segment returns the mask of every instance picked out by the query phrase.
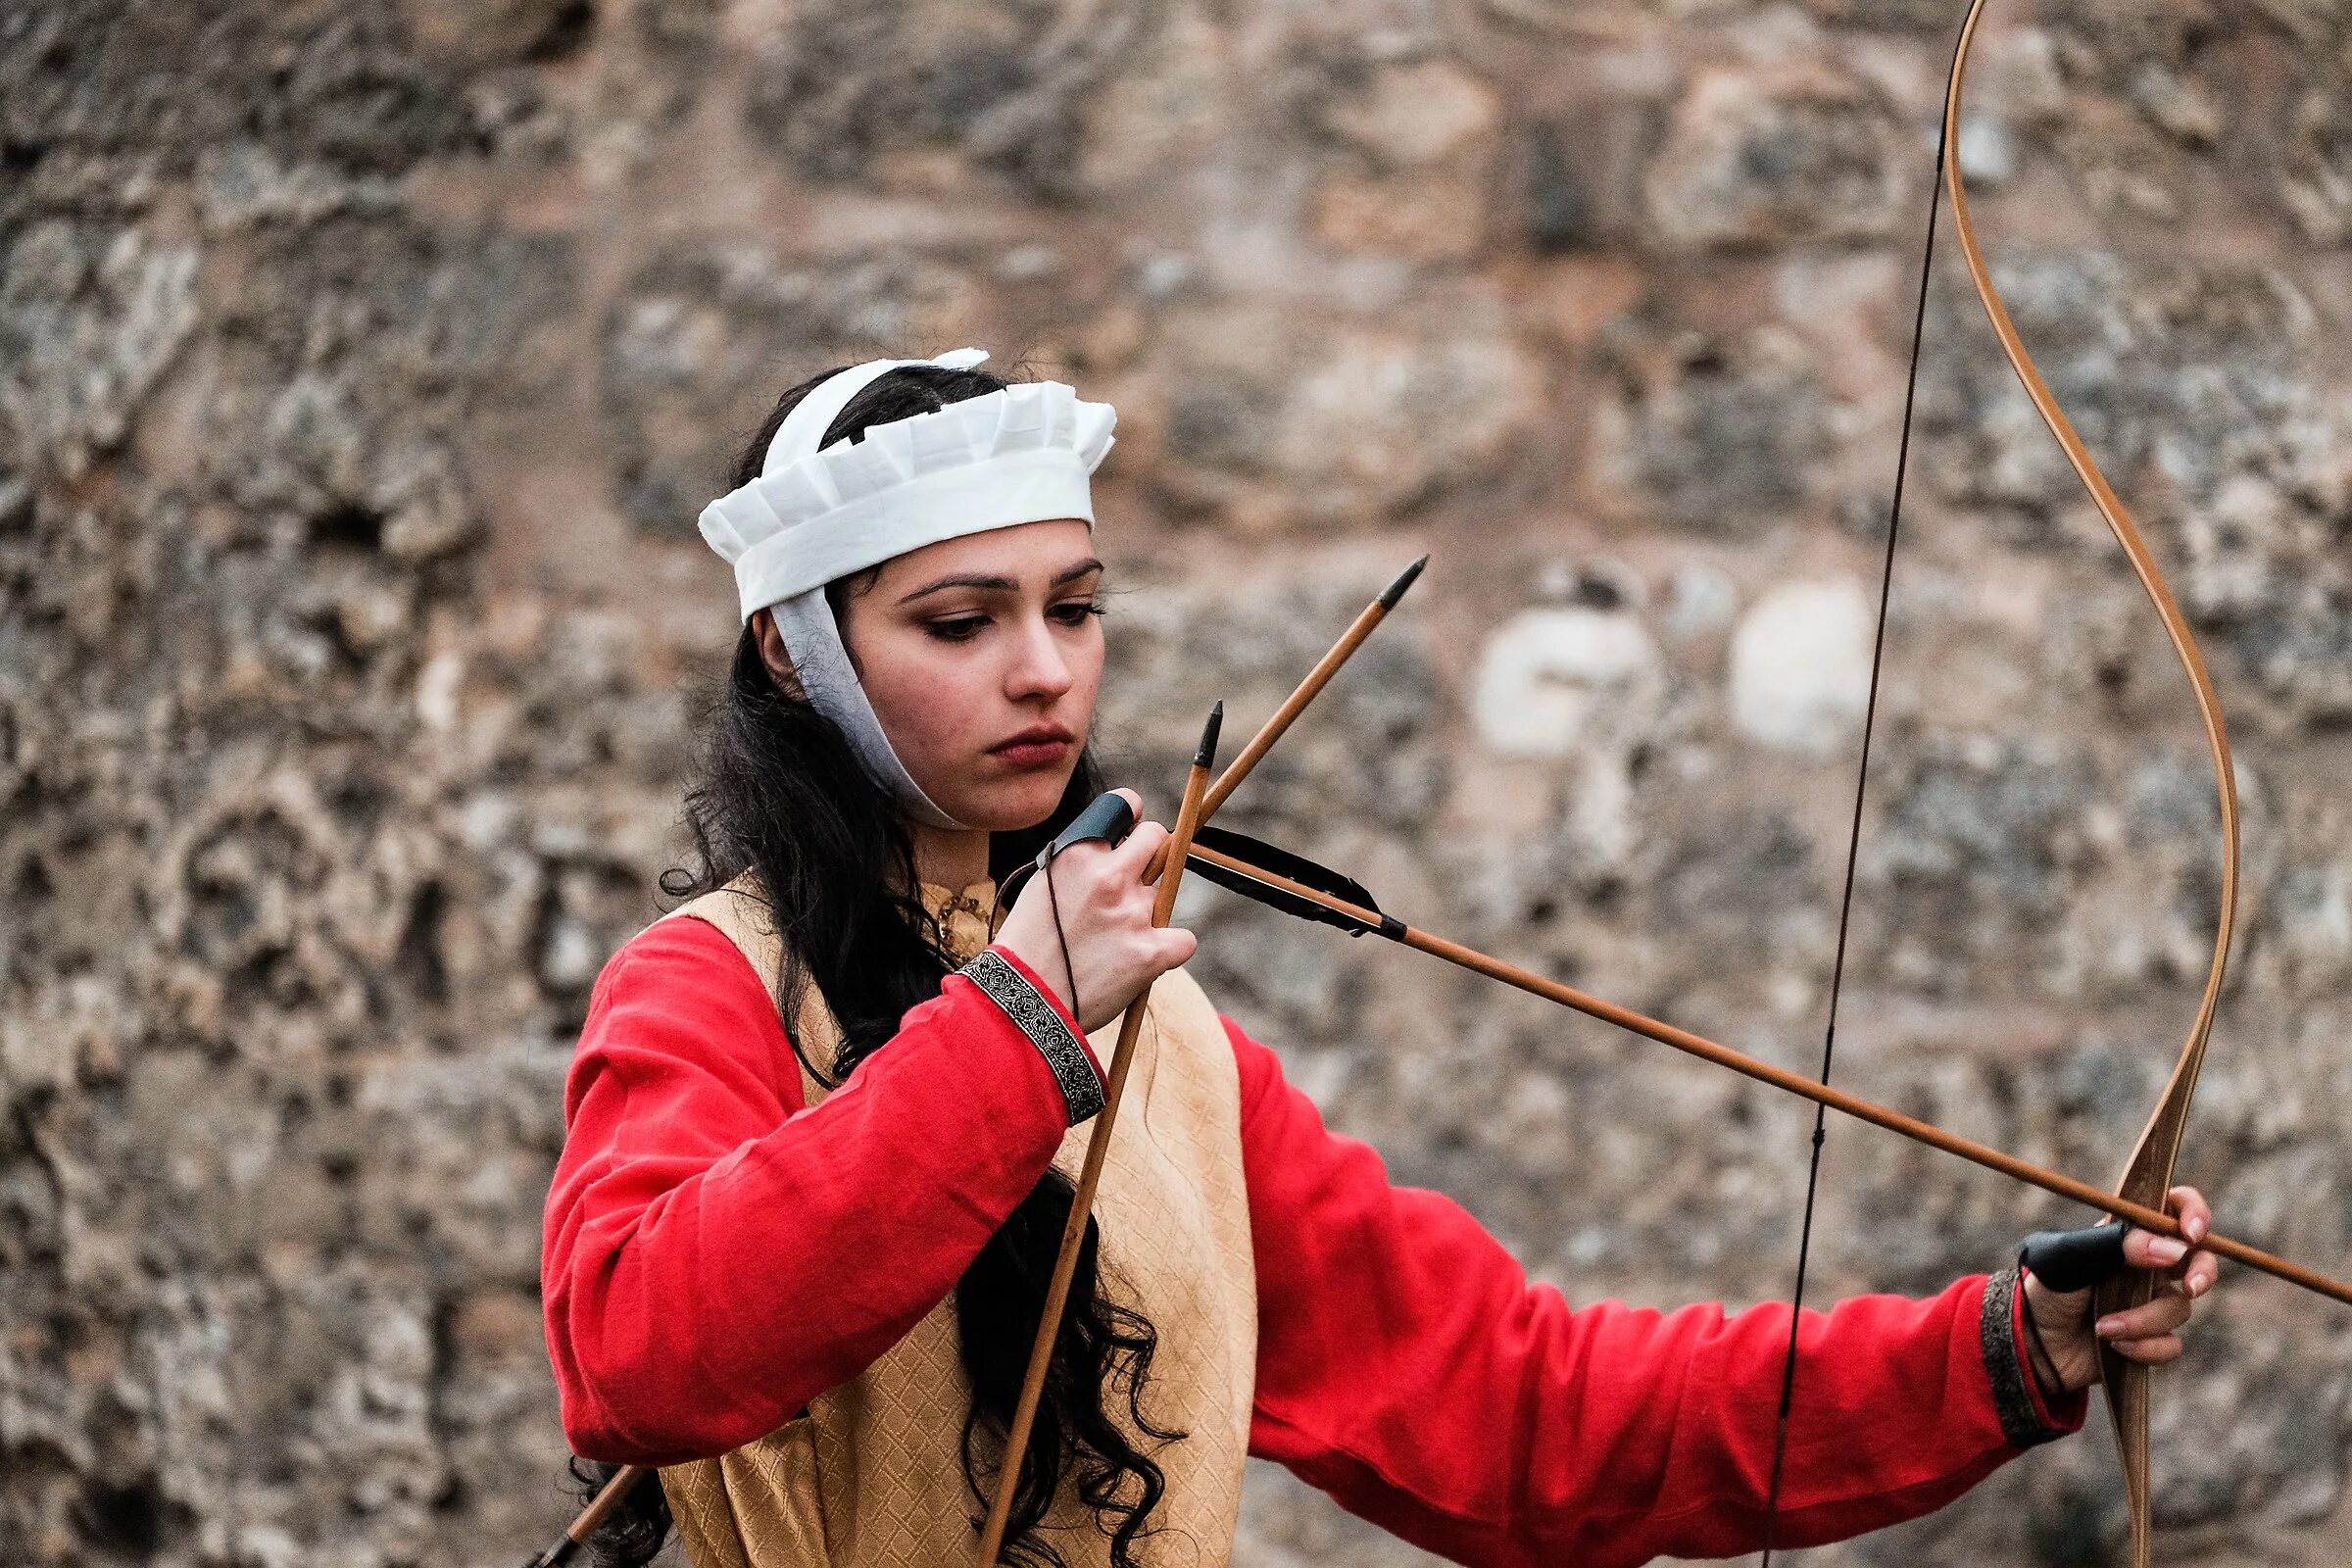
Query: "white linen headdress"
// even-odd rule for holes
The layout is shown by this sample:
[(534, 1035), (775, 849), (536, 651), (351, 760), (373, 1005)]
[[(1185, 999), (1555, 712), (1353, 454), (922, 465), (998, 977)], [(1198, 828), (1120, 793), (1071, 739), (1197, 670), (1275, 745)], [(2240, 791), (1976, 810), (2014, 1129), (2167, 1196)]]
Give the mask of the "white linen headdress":
[(916, 785), (887, 738), (849, 660), (824, 593), (825, 584), (928, 544), (999, 527), (1070, 516), (1094, 523), (1090, 477), (1113, 444), (1111, 405), (1079, 400), (1071, 386), (1054, 381), (1017, 384), (922, 415), (867, 427), (859, 438), (820, 448), (825, 432), (856, 394), (887, 370), (909, 365), (968, 369), (989, 358), (984, 350), (966, 347), (929, 360), (876, 360), (842, 370), (813, 387), (790, 412), (770, 440), (759, 477), (708, 505), (698, 518), (701, 534), (735, 569), (743, 619), (769, 606), (808, 699), (843, 730), (869, 773), (911, 816), (937, 827), (963, 828)]

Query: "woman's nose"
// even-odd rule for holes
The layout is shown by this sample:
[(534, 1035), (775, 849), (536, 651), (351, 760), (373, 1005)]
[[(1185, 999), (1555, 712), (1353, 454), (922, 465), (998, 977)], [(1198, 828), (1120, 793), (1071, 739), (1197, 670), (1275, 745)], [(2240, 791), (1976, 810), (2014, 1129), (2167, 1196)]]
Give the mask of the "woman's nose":
[(1010, 676), (1014, 697), (1038, 694), (1058, 695), (1072, 686), (1073, 677), (1068, 662), (1054, 636), (1052, 627), (1042, 617), (1031, 624), (1019, 643), (1019, 653)]

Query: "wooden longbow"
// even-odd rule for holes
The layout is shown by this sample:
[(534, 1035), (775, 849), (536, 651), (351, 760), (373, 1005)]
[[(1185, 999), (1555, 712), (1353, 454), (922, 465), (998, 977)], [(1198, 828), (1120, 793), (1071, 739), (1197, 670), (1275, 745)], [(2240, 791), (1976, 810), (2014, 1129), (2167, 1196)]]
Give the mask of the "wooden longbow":
[[(1955, 44), (1943, 104), (1895, 476), (1838, 940), (1819, 1083), (1827, 1089), (1833, 1060), (1856, 863), (1916, 393), (1939, 199), (1948, 193), (1957, 240), (1975, 289), (2007, 361), (2132, 565), (2188, 679), (2212, 760), (2220, 808), (2222, 879), (2211, 963), (2198, 1007), (2166, 1087), (2117, 1183), (2116, 1198), (2143, 1213), (2163, 1210), (2207, 1043), (2217, 1014), (2234, 923), (2239, 876), (2239, 820), (2232, 760), (2217, 694), (2194, 637), (2136, 524), (2074, 428), (2022, 341), (1995, 286), (1975, 230), (1958, 151), (1968, 61), (1988, 0), (1972, 0)], [(2102, 1395), (2111, 1416), (2125, 1479), (2133, 1568), (2147, 1566), (2151, 1526), (2149, 1472), (2149, 1369), (2101, 1345)], [(1771, 1562), (1787, 1431), (1795, 1391), (1798, 1325), (1792, 1320), (1775, 1435), (1775, 1452), (1767, 1497), (1765, 1567)], [(2160, 1286), (2157, 1275), (2132, 1269), (2096, 1290), (2095, 1310), (2101, 1316), (2146, 1302)], [(1792, 1301), (1802, 1307), (1825, 1125), (1817, 1111)]]
[[(2013, 370), (2132, 565), (2164, 627), (2193, 693), (2214, 771), (2222, 841), (2217, 926), (2208, 975), (2195, 1015), (2165, 1088), (2124, 1168), (2116, 1194), (2130, 1202), (2161, 1209), (2170, 1185), (2202, 1062), (2217, 1014), (2233, 932), (2240, 874), (2240, 825), (2233, 763), (2220, 703), (2196, 641), (2136, 524), (2080, 438), (2027, 351), (1995, 287), (1972, 222), (1960, 159), (1947, 155), (1942, 177), (1952, 206), (1955, 235), (1979, 298)], [(2152, 1518), (2149, 1474), (2149, 1369), (2101, 1346), (2102, 1387), (2122, 1459), (2131, 1518), (2132, 1560), (2135, 1568), (2147, 1568)], [(1987, 0), (1972, 0), (1954, 54), (1945, 102), (1942, 133), (1946, 147), (1956, 148), (1968, 60)], [(2131, 1269), (2097, 1291), (2096, 1307), (2101, 1315), (2150, 1300), (2159, 1283), (2154, 1273)]]
[[(1932, 267), (1938, 198), (1948, 193), (1956, 237), (1974, 287), (2009, 365), (2132, 565), (2187, 677), (2212, 760), (2220, 809), (2222, 876), (2211, 963), (2196, 1013), (2159, 1101), (2125, 1166), (2114, 1196), (2129, 1209), (2163, 1211), (2203, 1057), (2216, 1019), (2235, 918), (2240, 866), (2239, 818), (2232, 760), (2218, 696), (2194, 638), (2134, 520), (2083, 444), (2025, 347), (1992, 280), (1972, 220), (1958, 149), (1967, 67), (1987, 0), (1972, 0), (1956, 41), (1944, 98), (1919, 294), (1870, 681), (1820, 1084), (1829, 1085), (1875, 715)], [(2151, 1531), (2149, 1465), (2149, 1368), (2100, 1346), (2102, 1394), (2112, 1419), (2126, 1485), (2133, 1568), (2147, 1568)], [(1775, 1437), (1763, 1562), (1769, 1568), (1784, 1451), (1796, 1376), (1796, 1324), (1792, 1321)], [(2094, 1306), (2100, 1316), (2149, 1301), (2161, 1283), (2154, 1273), (2131, 1269), (2095, 1291)], [(1825, 1128), (1817, 1111), (1792, 1303), (1801, 1309)]]

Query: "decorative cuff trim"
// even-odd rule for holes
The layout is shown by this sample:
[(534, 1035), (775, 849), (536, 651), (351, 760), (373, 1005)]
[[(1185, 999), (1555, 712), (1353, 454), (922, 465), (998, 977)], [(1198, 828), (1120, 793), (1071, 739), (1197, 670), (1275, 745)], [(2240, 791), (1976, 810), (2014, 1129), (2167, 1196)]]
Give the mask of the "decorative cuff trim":
[(1104, 1090), (1081, 1041), (1049, 999), (1009, 961), (992, 950), (983, 950), (959, 970), (1000, 1006), (1042, 1054), (1054, 1074), (1064, 1102), (1068, 1125), (1076, 1125), (1099, 1113), (1104, 1102)]
[(2070, 1428), (2046, 1424), (2032, 1385), (2034, 1374), (2020, 1348), (2018, 1323), (2020, 1273), (2015, 1267), (1987, 1277), (1981, 1314), (1981, 1339), (1986, 1370), (1990, 1378), (1996, 1411), (2005, 1439), (2016, 1447), (2034, 1446), (2064, 1435)]

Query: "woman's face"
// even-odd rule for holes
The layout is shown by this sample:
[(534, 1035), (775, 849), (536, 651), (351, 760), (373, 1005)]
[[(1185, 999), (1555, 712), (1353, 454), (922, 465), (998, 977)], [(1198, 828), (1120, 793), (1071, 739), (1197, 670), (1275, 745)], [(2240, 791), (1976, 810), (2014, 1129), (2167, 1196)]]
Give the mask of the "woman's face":
[(1086, 521), (1070, 517), (1004, 527), (928, 545), (886, 562), (870, 586), (852, 594), (844, 610), (842, 632), (884, 731), (914, 780), (947, 813), (974, 827), (1009, 831), (1045, 820), (1059, 801), (1090, 730), (1103, 661), (1099, 590), (1102, 570)]

